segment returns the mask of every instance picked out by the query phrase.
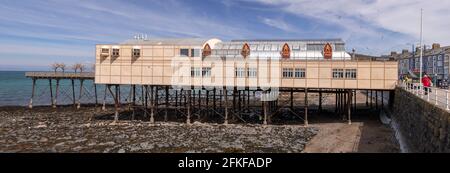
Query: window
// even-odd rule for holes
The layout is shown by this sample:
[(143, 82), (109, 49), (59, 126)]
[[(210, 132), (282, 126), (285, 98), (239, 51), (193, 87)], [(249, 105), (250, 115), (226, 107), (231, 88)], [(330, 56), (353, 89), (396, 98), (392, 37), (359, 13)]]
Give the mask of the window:
[(112, 51), (112, 55), (115, 56), (119, 56), (119, 49), (113, 49)]
[(257, 48), (257, 51), (263, 51), (264, 47), (264, 45), (263, 44), (259, 44)]
[(210, 77), (211, 75), (211, 67), (203, 67), (202, 72), (202, 76), (205, 77)]
[(102, 48), (101, 51), (102, 54), (108, 54), (109, 53), (109, 49), (105, 48)]
[(346, 69), (345, 72), (345, 78), (350, 79), (356, 79), (357, 75), (357, 70), (355, 69)]
[(306, 74), (305, 69), (303, 68), (296, 68), (295, 71), (295, 75), (294, 73), (295, 77), (296, 78), (305, 78)]
[(341, 69), (333, 69), (332, 74), (333, 78), (343, 78), (344, 76), (343, 71), (345, 70)]
[(191, 67), (191, 77), (201, 77), (201, 72), (199, 67)]
[(271, 50), (271, 46), (273, 45), (268, 44), (266, 45), (264, 45), (264, 51), (270, 51)]
[(140, 49), (133, 49), (133, 56), (136, 57), (140, 57)]
[(293, 69), (291, 68), (283, 68), (282, 74), (283, 76), (283, 78), (292, 78), (293, 76)]
[(235, 68), (235, 76), (238, 77), (245, 77), (245, 73), (244, 68)]
[(250, 78), (256, 78), (257, 76), (257, 68), (248, 68), (247, 71), (247, 76)]
[(278, 51), (278, 45), (273, 44), (271, 50), (272, 51)]
[(189, 49), (180, 49), (180, 56), (189, 56)]
[(191, 57), (200, 57), (200, 49), (191, 49)]

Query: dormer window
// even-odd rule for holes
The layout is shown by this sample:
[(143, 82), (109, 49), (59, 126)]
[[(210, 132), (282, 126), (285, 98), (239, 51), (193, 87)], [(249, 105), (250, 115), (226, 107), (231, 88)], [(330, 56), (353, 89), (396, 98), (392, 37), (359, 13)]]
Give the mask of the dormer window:
[(141, 54), (140, 49), (133, 49), (132, 53), (133, 57), (140, 57)]
[(101, 56), (109, 56), (109, 49), (107, 48), (102, 48), (101, 51)]
[(119, 49), (115, 48), (116, 49), (112, 49), (112, 56), (117, 57), (119, 56)]

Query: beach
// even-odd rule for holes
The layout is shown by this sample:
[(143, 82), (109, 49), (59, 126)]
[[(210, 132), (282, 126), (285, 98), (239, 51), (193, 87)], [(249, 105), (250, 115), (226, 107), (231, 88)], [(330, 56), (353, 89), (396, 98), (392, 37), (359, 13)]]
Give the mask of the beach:
[(305, 128), (303, 124), (281, 125), (266, 125), (251, 123), (238, 123), (225, 125), (209, 122), (202, 122), (194, 121), (191, 125), (187, 125), (182, 119), (174, 120), (167, 122), (158, 121), (152, 125), (146, 120), (130, 120), (126, 114), (116, 123), (112, 122), (113, 108), (103, 111), (99, 107), (87, 106), (77, 109), (69, 106), (54, 108), (44, 106), (31, 109), (23, 107), (0, 107), (0, 152), (50, 152), (115, 153), (133, 152), (156, 153), (208, 153), (212, 152), (267, 153), (333, 152), (399, 152), (392, 130), (387, 126), (382, 124), (373, 116), (355, 116), (354, 123), (349, 125), (342, 121), (328, 116), (311, 116), (311, 125)]
[(78, 110), (71, 107), (60, 107), (55, 109), (48, 107), (37, 107), (30, 109), (23, 107), (0, 107), (0, 152), (107, 152), (146, 152), (150, 153), (161, 152), (195, 152), (207, 153), (212, 152), (252, 152), (263, 153), (272, 152), (295, 153), (302, 152), (307, 142), (317, 133), (317, 129), (313, 127), (304, 127), (300, 125), (269, 125), (265, 126), (258, 124), (234, 124), (226, 125), (194, 122), (190, 125), (179, 122), (158, 122), (152, 125), (147, 121), (140, 121), (122, 120), (115, 123), (107, 116), (112, 114), (112, 109), (105, 112), (95, 107), (83, 107)]

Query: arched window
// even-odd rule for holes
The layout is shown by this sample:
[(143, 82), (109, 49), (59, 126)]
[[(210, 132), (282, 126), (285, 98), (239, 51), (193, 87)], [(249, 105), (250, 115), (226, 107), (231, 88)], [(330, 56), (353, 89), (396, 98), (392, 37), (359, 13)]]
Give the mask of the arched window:
[(288, 44), (286, 43), (285, 43), (282, 48), (281, 53), (282, 58), (289, 59), (290, 57), (290, 48)]
[(331, 59), (332, 57), (332, 48), (330, 44), (328, 42), (324, 47), (323, 53), (324, 59)]
[(241, 55), (245, 58), (250, 55), (250, 48), (248, 44), (246, 43), (245, 43), (242, 48), (241, 53)]
[(206, 56), (210, 56), (211, 54), (211, 48), (208, 43), (204, 46), (202, 53), (202, 57), (205, 58)]

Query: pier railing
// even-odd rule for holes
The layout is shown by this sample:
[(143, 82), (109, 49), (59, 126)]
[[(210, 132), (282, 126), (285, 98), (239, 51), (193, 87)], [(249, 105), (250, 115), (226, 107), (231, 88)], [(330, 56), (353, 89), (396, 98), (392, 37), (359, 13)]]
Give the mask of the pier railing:
[(93, 72), (80, 72), (76, 73), (72, 72), (26, 72), (25, 75), (26, 77), (31, 78), (54, 78), (75, 79), (94, 79), (95, 76)]
[(401, 87), (407, 91), (435, 105), (444, 108), (448, 111), (450, 111), (449, 106), (449, 90), (447, 89), (443, 89), (435, 87), (426, 87), (422, 86), (418, 83), (406, 82), (402, 81), (400, 84), (400, 88)]

